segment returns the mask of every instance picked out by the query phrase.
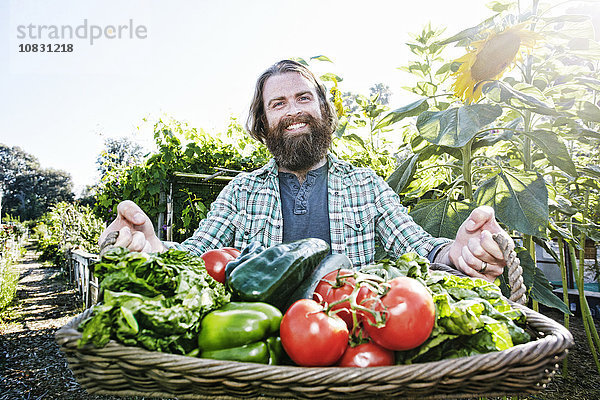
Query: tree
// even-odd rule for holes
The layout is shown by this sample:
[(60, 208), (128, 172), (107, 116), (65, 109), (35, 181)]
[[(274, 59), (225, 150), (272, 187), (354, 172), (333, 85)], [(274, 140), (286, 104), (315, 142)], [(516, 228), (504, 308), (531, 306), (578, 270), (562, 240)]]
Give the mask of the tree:
[(3, 188), (2, 211), (3, 216), (9, 214), (22, 220), (36, 219), (46, 212), (51, 205), (61, 201), (73, 201), (71, 176), (66, 171), (41, 168), (39, 162), (35, 156), (27, 153), (18, 147), (9, 147), (0, 143), (0, 184)]
[(126, 137), (119, 138), (106, 138), (104, 144), (105, 147), (98, 157), (96, 162), (99, 170), (101, 178), (109, 172), (117, 168), (135, 165), (139, 165), (141, 163), (145, 156), (143, 147)]

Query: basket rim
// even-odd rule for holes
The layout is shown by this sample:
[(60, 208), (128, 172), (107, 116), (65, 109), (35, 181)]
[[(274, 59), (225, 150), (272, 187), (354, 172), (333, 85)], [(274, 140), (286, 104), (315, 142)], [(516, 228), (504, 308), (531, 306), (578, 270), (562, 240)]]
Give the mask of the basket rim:
[[(544, 357), (556, 357), (575, 344), (572, 335), (565, 327), (553, 320), (529, 308), (508, 300), (512, 305), (525, 313), (528, 325), (540, 336), (534, 340), (505, 350), (463, 357), (414, 364), (360, 368), (331, 366), (323, 367), (307, 367), (283, 365), (270, 365), (208, 359), (152, 351), (139, 347), (126, 346), (111, 339), (104, 348), (97, 348), (90, 344), (78, 349), (77, 342), (83, 335), (76, 329), (81, 321), (91, 314), (93, 306), (76, 316), (55, 333), (55, 338), (63, 351), (73, 351), (101, 356), (115, 357), (133, 364), (162, 363), (178, 363), (177, 370), (213, 367), (223, 367), (223, 371), (240, 371), (248, 368), (255, 373), (266, 373), (273, 372), (294, 374), (295, 379), (305, 374), (319, 374), (325, 377), (335, 376), (337, 382), (341, 384), (354, 382), (358, 379), (365, 380), (364, 370), (372, 370), (381, 373), (377, 381), (386, 381), (386, 374), (394, 372), (389, 379), (397, 379), (399, 373), (409, 375), (418, 370), (424, 380), (441, 379), (456, 376), (464, 376), (473, 365), (478, 365), (478, 371), (487, 371), (492, 372), (506, 366), (536, 363)], [(247, 379), (252, 381), (252, 374), (249, 374)]]

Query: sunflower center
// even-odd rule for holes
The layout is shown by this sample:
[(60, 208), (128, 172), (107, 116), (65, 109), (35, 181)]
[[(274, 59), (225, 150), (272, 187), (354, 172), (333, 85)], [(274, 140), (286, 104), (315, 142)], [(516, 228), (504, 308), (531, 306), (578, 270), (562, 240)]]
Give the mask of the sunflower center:
[(514, 59), (519, 49), (521, 43), (521, 39), (519, 35), (513, 32), (506, 32), (493, 37), (485, 43), (482, 49), (477, 53), (475, 61), (471, 68), (471, 76), (476, 81), (480, 81), (491, 80), (502, 72)]

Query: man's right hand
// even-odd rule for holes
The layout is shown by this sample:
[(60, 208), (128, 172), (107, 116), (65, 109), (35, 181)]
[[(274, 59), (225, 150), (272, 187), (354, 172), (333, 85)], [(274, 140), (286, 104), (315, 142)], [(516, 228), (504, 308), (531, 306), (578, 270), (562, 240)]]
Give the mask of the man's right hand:
[(124, 247), (131, 251), (144, 252), (165, 252), (166, 248), (156, 235), (151, 221), (147, 215), (143, 212), (139, 206), (130, 200), (127, 200), (120, 203), (117, 207), (117, 217), (104, 231), (100, 236), (99, 243), (102, 244), (109, 233), (115, 231), (119, 231), (119, 233), (115, 246)]

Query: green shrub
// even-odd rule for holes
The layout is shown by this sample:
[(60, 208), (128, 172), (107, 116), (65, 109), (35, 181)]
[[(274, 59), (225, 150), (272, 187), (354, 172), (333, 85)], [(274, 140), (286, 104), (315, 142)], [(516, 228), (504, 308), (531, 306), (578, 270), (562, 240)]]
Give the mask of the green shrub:
[(19, 276), (18, 270), (14, 268), (13, 263), (6, 259), (0, 259), (0, 312), (4, 311), (7, 306), (11, 303), (15, 295)]
[(40, 260), (49, 261), (58, 266), (66, 265), (69, 250), (78, 249), (92, 253), (98, 253), (98, 240), (101, 233), (104, 228), (102, 220), (95, 216), (89, 207), (62, 202), (53, 206), (50, 211), (43, 215), (33, 231), (38, 239), (37, 246), (41, 252)]
[(12, 302), (15, 295), (19, 276), (18, 270), (15, 269), (13, 265), (23, 254), (24, 249), (22, 245), (27, 235), (27, 229), (24, 225), (7, 217), (8, 223), (0, 225), (0, 313)]
[[(106, 173), (96, 189), (96, 202), (93, 208), (96, 214), (108, 223), (115, 218), (117, 205), (124, 200), (131, 200), (138, 204), (156, 225), (159, 214), (166, 211), (166, 202), (161, 199), (160, 193), (169, 193), (175, 172), (198, 174), (214, 174), (216, 168), (222, 168), (238, 171), (251, 171), (265, 164), (271, 156), (263, 145), (256, 146), (236, 120), (232, 121), (226, 133), (214, 135), (189, 127), (184, 123), (172, 120), (165, 122), (161, 120), (154, 126), (154, 138), (158, 152), (149, 156), (143, 164), (130, 167), (116, 168)], [(174, 241), (180, 241), (192, 235), (201, 220), (206, 216), (207, 209), (224, 187), (213, 182), (205, 184), (197, 181), (174, 183), (172, 188), (174, 213), (175, 217), (172, 223)]]

